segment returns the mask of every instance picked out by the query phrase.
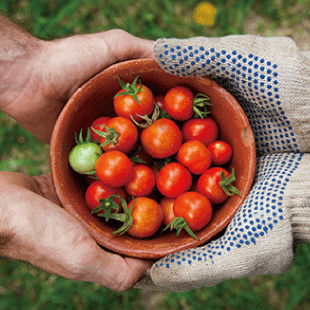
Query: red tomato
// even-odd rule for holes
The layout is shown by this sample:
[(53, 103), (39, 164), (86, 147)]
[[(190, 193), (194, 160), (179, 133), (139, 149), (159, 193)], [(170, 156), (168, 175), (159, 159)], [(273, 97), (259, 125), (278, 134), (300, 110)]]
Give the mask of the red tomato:
[(161, 94), (157, 95), (155, 97), (155, 102), (160, 109), (163, 110), (164, 110), (164, 101), (165, 95)]
[(218, 127), (216, 123), (213, 119), (207, 117), (203, 119), (191, 119), (185, 122), (182, 127), (182, 133), (183, 139), (184, 141), (195, 140), (201, 141), (203, 143), (207, 146), (218, 138), (219, 132)]
[[(126, 195), (125, 191), (121, 188), (114, 188), (106, 185), (100, 181), (99, 180), (95, 180), (94, 182), (89, 185), (86, 191), (85, 196), (85, 200), (87, 205), (91, 211), (97, 207), (101, 204), (100, 199), (106, 199), (110, 197), (112, 195), (119, 194), (125, 201), (126, 199)], [(114, 197), (113, 201), (118, 204), (119, 207), (119, 211), (122, 212), (123, 211), (123, 207), (119, 199)], [(102, 211), (99, 211), (95, 214), (104, 214), (104, 213), (103, 209)], [(112, 212), (116, 212), (116, 209), (112, 209), (111, 213)]]
[(231, 146), (227, 143), (223, 141), (215, 141), (208, 146), (208, 148), (211, 154), (212, 159), (212, 163), (217, 166), (221, 166), (224, 165), (229, 162), (232, 156), (232, 150)]
[(163, 211), (163, 224), (166, 226), (170, 223), (175, 219), (175, 216), (173, 210), (173, 205), (176, 199), (174, 198), (163, 197), (160, 202), (160, 206), (162, 207)]
[(106, 125), (109, 129), (105, 132), (103, 132), (104, 137), (100, 137), (99, 142), (101, 146), (104, 151), (115, 150), (125, 153), (129, 153), (134, 147), (138, 139), (138, 132), (137, 128), (132, 121), (127, 119), (123, 117), (114, 117), (108, 121)]
[(189, 171), (196, 175), (201, 174), (208, 169), (211, 165), (211, 155), (208, 149), (202, 142), (195, 140), (191, 140), (184, 143), (180, 148), (177, 155), (177, 160), (183, 165), (189, 169)]
[(102, 154), (97, 161), (96, 166), (96, 174), (100, 181), (104, 182), (103, 183), (112, 187), (119, 187), (124, 185), (131, 181), (133, 177), (134, 173), (133, 163), (131, 161), (124, 153), (117, 151), (113, 150)]
[(155, 186), (156, 178), (155, 180), (155, 175), (152, 169), (145, 165), (135, 165), (134, 168), (134, 175), (131, 181), (125, 185), (125, 189), (126, 191), (130, 196), (137, 197), (147, 196), (151, 194)]
[(212, 215), (212, 206), (210, 201), (206, 197), (199, 193), (191, 191), (182, 194), (178, 197), (176, 199), (173, 206), (173, 211), (176, 217), (183, 217), (186, 221), (189, 227), (193, 231), (197, 231), (201, 229), (207, 225), (211, 219)]
[(161, 118), (153, 123), (151, 126), (143, 130), (141, 134), (141, 143), (146, 152), (153, 157), (158, 159), (162, 159), (176, 154), (180, 147), (182, 143), (182, 135), (180, 130), (178, 126), (174, 122), (170, 120), (165, 118)]
[[(114, 98), (114, 108), (117, 115), (124, 117), (130, 120), (131, 116), (135, 121), (141, 121), (141, 116), (145, 115), (150, 116), (154, 109), (154, 96), (151, 90), (147, 86), (139, 84), (134, 84), (137, 82), (137, 78), (132, 85), (128, 84), (118, 92)], [(139, 102), (139, 103), (135, 100), (135, 95)], [(141, 85), (141, 89), (139, 89)], [(123, 93), (123, 95), (119, 95)]]
[(106, 132), (105, 126), (110, 119), (111, 119), (111, 117), (105, 116), (98, 118), (92, 122), (90, 127), (91, 129), (91, 138), (93, 141), (97, 141), (100, 137), (92, 128), (93, 128), (100, 131)]
[(164, 103), (164, 108), (167, 113), (175, 120), (184, 121), (189, 119), (193, 116), (194, 112), (193, 107), (194, 95), (192, 91), (188, 87), (182, 86), (175, 86), (168, 91), (165, 96)]
[(211, 202), (211, 203), (216, 204), (222, 203), (227, 200), (229, 196), (228, 196), (220, 185), (221, 179), (221, 173), (224, 172), (224, 175), (226, 179), (230, 176), (230, 173), (225, 169), (221, 167), (212, 167), (203, 173), (198, 180), (197, 186), (198, 192), (207, 197)]
[(160, 171), (157, 177), (156, 182), (157, 187), (161, 194), (165, 196), (165, 197), (174, 198), (187, 191), (191, 188), (192, 184), (192, 176), (188, 169), (179, 163), (173, 162), (163, 167)]
[(127, 232), (130, 236), (137, 238), (146, 238), (151, 236), (155, 234), (159, 229), (162, 224), (163, 218), (163, 213), (162, 209), (158, 203), (154, 200), (146, 197), (138, 197), (130, 202), (128, 205), (128, 209), (131, 209), (133, 206), (132, 216), (133, 220), (133, 224), (131, 228)]

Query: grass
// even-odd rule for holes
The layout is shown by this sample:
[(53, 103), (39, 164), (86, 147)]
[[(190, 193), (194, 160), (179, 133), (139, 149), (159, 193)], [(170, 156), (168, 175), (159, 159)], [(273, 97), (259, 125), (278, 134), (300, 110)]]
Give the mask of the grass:
[[(251, 16), (258, 16), (254, 29), (254, 33), (271, 35), (280, 29), (302, 25), (310, 16), (310, 6), (307, 0), (289, 0), (285, 1), (263, 0), (259, 1), (249, 0), (225, 0), (211, 1), (216, 5), (217, 13), (214, 26), (209, 28), (196, 24), (192, 18), (192, 11), (200, 1), (194, 0), (115, 0), (67, 0), (1, 0), (0, 11), (36, 36), (47, 40), (82, 33), (102, 31), (114, 28), (121, 28), (135, 35), (151, 39), (163, 37), (220, 36), (234, 34), (243, 34)], [(298, 246), (294, 264), (288, 272), (280, 275), (269, 275), (230, 280), (210, 288), (201, 288), (182, 293), (156, 292), (146, 297), (148, 304), (153, 301), (151, 308), (147, 308), (142, 296), (146, 295), (135, 288), (123, 293), (116, 293), (95, 284), (76, 282), (43, 272), (26, 263), (2, 258), (0, 268), (0, 306), (1, 310), (73, 309), (181, 309), (309, 309), (310, 283), (310, 247), (307, 243)], [(20, 171), (33, 175), (49, 172), (48, 159), (48, 147), (34, 138), (10, 118), (0, 112), (0, 170)]]

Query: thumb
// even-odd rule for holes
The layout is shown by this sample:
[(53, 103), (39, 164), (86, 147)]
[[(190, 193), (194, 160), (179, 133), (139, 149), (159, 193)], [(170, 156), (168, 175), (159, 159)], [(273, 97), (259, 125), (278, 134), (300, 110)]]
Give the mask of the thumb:
[(153, 58), (153, 40), (144, 39), (134, 36), (130, 34), (125, 31), (118, 29), (107, 31), (102, 34), (102, 35), (105, 42), (108, 46), (110, 52), (114, 59), (109, 59), (110, 65), (116, 62), (134, 59), (143, 58)]
[(71, 73), (75, 83), (71, 83), (73, 91), (82, 83), (86, 81), (96, 74), (115, 63), (128, 60), (143, 58), (153, 58), (153, 41), (137, 37), (130, 34), (125, 31), (118, 29), (108, 31), (90, 34), (78, 35), (44, 43), (47, 45), (45, 49), (49, 55), (49, 62), (54, 68), (59, 62), (59, 70), (64, 72), (64, 65), (66, 70), (65, 75), (70, 78)]

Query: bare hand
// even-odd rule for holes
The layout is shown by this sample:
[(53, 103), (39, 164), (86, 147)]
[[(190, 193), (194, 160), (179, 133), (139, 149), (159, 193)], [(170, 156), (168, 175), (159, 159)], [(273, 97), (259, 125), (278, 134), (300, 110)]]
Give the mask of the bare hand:
[(112, 30), (100, 33), (81, 35), (50, 41), (43, 41), (33, 37), (0, 15), (0, 74), (1, 78), (0, 93), (0, 109), (18, 121), (25, 129), (44, 142), (49, 142), (55, 122), (65, 103), (77, 88), (96, 74), (113, 64), (121, 61), (140, 58), (148, 58), (153, 57), (153, 42), (133, 36), (122, 30)]
[[(121, 30), (113, 30), (96, 34), (82, 35), (51, 41), (41, 41), (0, 15), (0, 109), (15, 119), (27, 130), (41, 140), (48, 143), (56, 120), (67, 100), (79, 86), (104, 69), (117, 62), (131, 59), (153, 57), (152, 48), (153, 42), (135, 37)], [(123, 291), (132, 287), (150, 266), (150, 262), (109, 253), (100, 248), (80, 222), (61, 207), (55, 193), (49, 176), (30, 177), (24, 174), (1, 171), (0, 176), (0, 200), (1, 204), (0, 221), (0, 255), (28, 262), (48, 272), (60, 275), (69, 279), (94, 282), (118, 291)]]
[(2, 235), (6, 242), (6, 246), (0, 249), (0, 254), (12, 258), (26, 261), (45, 271), (78, 281), (94, 282), (117, 291), (127, 290), (134, 285), (150, 266), (151, 262), (108, 253), (99, 247), (81, 223), (73, 216), (59, 206), (49, 175), (37, 177), (31, 177), (20, 173), (2, 172), (0, 174), (0, 198), (2, 210), (0, 225), (3, 231)]

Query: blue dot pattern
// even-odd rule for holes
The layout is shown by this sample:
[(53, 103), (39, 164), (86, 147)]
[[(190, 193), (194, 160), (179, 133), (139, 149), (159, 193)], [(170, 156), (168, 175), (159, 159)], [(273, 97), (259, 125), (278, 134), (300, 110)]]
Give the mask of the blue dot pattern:
[(185, 250), (168, 256), (158, 261), (155, 265), (157, 267), (164, 267), (169, 268), (173, 265), (181, 265), (185, 264), (191, 266), (194, 261), (202, 262), (206, 265), (213, 265), (213, 258), (228, 254), (234, 249), (244, 247), (251, 244), (256, 244), (258, 238), (266, 237), (270, 231), (284, 219), (284, 212), (282, 203), (285, 189), (293, 173), (297, 169), (304, 154), (286, 153), (280, 154), (272, 154), (261, 157), (258, 162), (259, 168), (256, 173), (254, 185), (244, 204), (232, 219), (224, 235), (220, 238), (210, 243), (203, 247)]
[(237, 100), (243, 108), (251, 124), (254, 133), (258, 155), (281, 152), (300, 152), (297, 143), (293, 128), (282, 107), (279, 91), (278, 70), (278, 65), (266, 59), (250, 53), (244, 55), (236, 51), (218, 50), (213, 47), (207, 49), (202, 46), (199, 47), (179, 45), (172, 47), (164, 43), (158, 60), (164, 69), (173, 74), (181, 76), (199, 75), (207, 75), (229, 91)]

